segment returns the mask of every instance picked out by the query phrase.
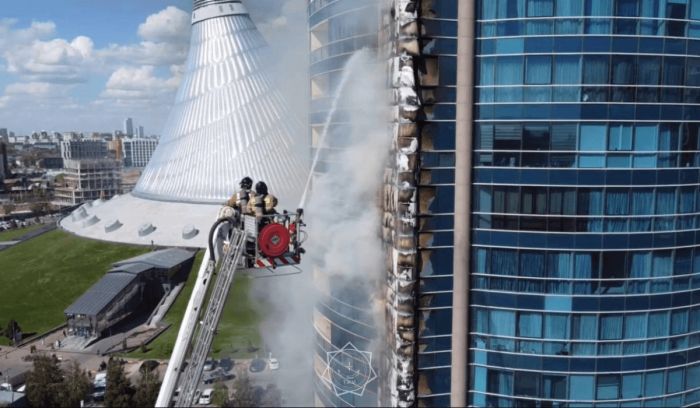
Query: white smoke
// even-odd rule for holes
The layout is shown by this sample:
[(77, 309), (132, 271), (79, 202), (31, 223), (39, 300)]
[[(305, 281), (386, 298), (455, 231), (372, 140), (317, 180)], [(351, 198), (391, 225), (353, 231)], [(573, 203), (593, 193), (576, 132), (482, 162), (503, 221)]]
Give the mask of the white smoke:
[[(325, 171), (314, 178), (305, 212), (308, 236), (302, 274), (277, 278), (256, 280), (255, 295), (267, 305), (269, 313), (261, 328), (262, 335), (266, 345), (285, 368), (279, 371), (280, 385), (287, 405), (304, 406), (313, 405), (313, 363), (314, 349), (313, 308), (323, 296), (315, 289), (313, 271), (325, 275), (336, 287), (346, 280), (352, 283), (353, 288), (362, 287), (366, 289), (364, 302), (374, 297), (376, 285), (383, 275), (384, 263), (380, 233), (381, 226), (379, 200), (383, 173), (391, 142), (391, 134), (387, 130), (386, 113), (381, 106), (388, 106), (386, 87), (382, 69), (371, 52), (364, 50), (356, 53), (346, 64), (344, 85), (337, 90), (338, 106), (343, 110), (348, 107), (347, 126), (335, 128), (330, 125), (328, 140), (342, 140), (345, 148), (336, 150), (332, 157), (325, 153), (320, 156), (326, 164)], [(383, 314), (379, 313), (373, 323), (377, 328), (382, 327)], [(373, 308), (372, 304), (363, 304), (368, 308)], [(341, 117), (333, 117), (334, 123)]]

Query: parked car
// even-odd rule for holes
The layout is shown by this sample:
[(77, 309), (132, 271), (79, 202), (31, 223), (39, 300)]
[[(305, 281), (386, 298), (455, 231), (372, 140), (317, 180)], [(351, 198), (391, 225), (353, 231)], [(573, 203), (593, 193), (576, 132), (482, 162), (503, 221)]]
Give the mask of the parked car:
[(266, 367), (267, 365), (266, 360), (258, 358), (251, 361), (249, 369), (252, 372), (259, 372), (263, 371)]
[(270, 370), (278, 370), (279, 368), (279, 361), (275, 358), (270, 358), (268, 364)]
[(211, 388), (206, 388), (202, 393), (198, 401), (198, 404), (203, 405), (210, 405), (211, 403), (212, 395), (215, 389)]
[(216, 362), (213, 360), (206, 360), (204, 365), (203, 368), (204, 371), (212, 371), (215, 367), (216, 369)]
[(219, 360), (218, 364), (224, 371), (228, 371), (232, 370), (235, 364), (234, 360), (230, 358), (223, 358)]

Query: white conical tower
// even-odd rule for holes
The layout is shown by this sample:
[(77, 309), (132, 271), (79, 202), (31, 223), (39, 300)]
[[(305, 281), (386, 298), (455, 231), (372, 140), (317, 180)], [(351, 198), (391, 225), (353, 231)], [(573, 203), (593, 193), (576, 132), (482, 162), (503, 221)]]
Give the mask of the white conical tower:
[(278, 93), (271, 84), (262, 62), (261, 52), (267, 45), (240, 1), (207, 0), (194, 2), (191, 44), (184, 77), (158, 147), (139, 180), (133, 194), (138, 197), (178, 202), (219, 203), (227, 199), (236, 190), (239, 180), (247, 175), (257, 181), (264, 180), (272, 192), (285, 202), (297, 202), (306, 173), (292, 140), (300, 130)]
[(267, 183), (270, 192), (279, 198), (281, 208), (294, 209), (301, 195), (307, 173), (306, 166), (294, 141), (302, 138), (302, 127), (289, 111), (279, 93), (272, 85), (262, 57), (266, 44), (240, 1), (222, 0), (194, 0), (191, 43), (184, 76), (158, 146), (132, 193), (116, 197), (106, 202), (98, 201), (86, 204), (60, 222), (62, 228), (82, 236), (109, 241), (168, 246), (205, 247), (209, 228), (213, 223), (220, 207), (238, 188), (239, 180), (245, 176)]

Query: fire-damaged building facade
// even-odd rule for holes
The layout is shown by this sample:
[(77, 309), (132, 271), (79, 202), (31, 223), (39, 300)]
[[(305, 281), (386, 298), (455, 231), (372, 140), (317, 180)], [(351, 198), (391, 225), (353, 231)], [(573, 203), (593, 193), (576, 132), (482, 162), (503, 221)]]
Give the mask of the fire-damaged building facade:
[(64, 311), (69, 335), (87, 338), (98, 338), (108, 333), (112, 327), (133, 314), (148, 312), (156, 306), (160, 300), (178, 285), (185, 281), (193, 263), (195, 253), (187, 250), (172, 248), (152, 252), (116, 263), (104, 276)]
[[(700, 211), (698, 196), (700, 157), (699, 99), (695, 96), (700, 62), (700, 3), (695, 1), (551, 0), (387, 0), (379, 19), (378, 57), (388, 59), (388, 80), (394, 93), (392, 159), (384, 176), (383, 226), (386, 260), (385, 351), (379, 366), (378, 404), (396, 406), (643, 406), (693, 406), (700, 402), (700, 260), (696, 224), (688, 221)], [(319, 2), (329, 9), (346, 1)], [(335, 401), (322, 400), (327, 405), (343, 405)]]

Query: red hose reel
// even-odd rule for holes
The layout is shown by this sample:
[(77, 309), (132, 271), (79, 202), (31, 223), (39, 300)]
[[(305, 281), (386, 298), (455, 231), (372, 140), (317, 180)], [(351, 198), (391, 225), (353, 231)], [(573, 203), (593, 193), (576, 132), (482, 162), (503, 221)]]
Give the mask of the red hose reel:
[(291, 240), (290, 233), (284, 225), (273, 223), (263, 227), (258, 236), (258, 245), (261, 252), (267, 257), (278, 257), (288, 252), (289, 246)]

